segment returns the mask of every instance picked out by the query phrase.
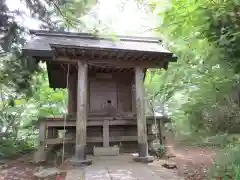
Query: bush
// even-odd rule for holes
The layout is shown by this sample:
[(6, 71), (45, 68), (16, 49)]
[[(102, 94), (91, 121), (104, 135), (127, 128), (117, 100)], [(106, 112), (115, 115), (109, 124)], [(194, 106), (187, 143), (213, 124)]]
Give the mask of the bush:
[(156, 144), (154, 147), (153, 145), (149, 147), (149, 154), (158, 158), (159, 158), (163, 157), (166, 153), (166, 147), (163, 145), (159, 144), (159, 146), (158, 144), (156, 148)]
[(240, 152), (239, 154), (240, 149), (240, 145), (229, 145), (229, 146), (222, 150), (216, 157), (213, 165), (209, 173), (209, 179), (213, 180), (215, 179), (219, 179), (220, 177), (223, 179), (240, 179)]
[(31, 152), (35, 149), (33, 145), (30, 144), (26, 141), (20, 139), (12, 138), (6, 138), (8, 139), (4, 139), (0, 140), (0, 159), (15, 158), (18, 156)]
[(164, 145), (160, 145), (158, 149), (157, 148), (157, 153), (159, 158), (163, 157), (166, 153), (166, 147)]

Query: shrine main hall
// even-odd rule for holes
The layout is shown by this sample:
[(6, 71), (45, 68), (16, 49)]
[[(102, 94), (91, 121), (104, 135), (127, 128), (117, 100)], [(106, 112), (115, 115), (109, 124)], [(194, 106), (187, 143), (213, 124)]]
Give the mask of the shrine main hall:
[[(144, 162), (150, 162), (154, 160), (148, 153), (148, 144), (154, 140), (155, 136), (152, 130), (152, 126), (156, 120), (153, 116), (146, 116), (145, 109), (145, 102), (144, 79), (148, 68), (167, 69), (169, 63), (177, 60), (170, 51), (164, 48), (158, 39), (141, 37), (117, 36), (113, 39), (109, 36), (95, 36), (90, 34), (80, 33), (55, 32), (51, 31), (32, 30), (31, 33), (34, 37), (23, 48), (23, 53), (31, 59), (37, 62), (41, 61), (46, 63), (50, 87), (55, 89), (62, 88), (67, 88), (68, 92), (68, 114), (66, 117), (44, 118), (39, 122), (39, 147), (38, 151), (44, 152), (51, 147), (64, 142), (66, 151), (73, 153), (73, 157), (72, 161), (73, 165), (88, 165), (92, 163), (86, 154), (103, 155), (116, 155), (119, 153), (134, 152), (138, 152), (138, 156), (133, 158), (135, 161)], [(65, 128), (64, 140), (61, 138), (59, 132)], [(164, 121), (164, 118), (157, 118), (157, 121)]]

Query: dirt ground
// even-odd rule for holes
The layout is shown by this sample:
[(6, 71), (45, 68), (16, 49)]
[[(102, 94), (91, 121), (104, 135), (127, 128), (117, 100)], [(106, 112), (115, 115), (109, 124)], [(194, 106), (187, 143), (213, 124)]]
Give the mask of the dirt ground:
[[(37, 180), (37, 178), (33, 175), (36, 170), (42, 165), (36, 165), (31, 163), (32, 155), (25, 155), (15, 160), (7, 162), (5, 168), (1, 168), (0, 171), (0, 180)], [(60, 166), (56, 168), (58, 168), (61, 170), (61, 174), (59, 175), (50, 177), (44, 180), (62, 180), (66, 179), (64, 178), (66, 174), (66, 167), (62, 166)], [(43, 167), (53, 167), (52, 163), (48, 165), (44, 165)]]
[(206, 171), (211, 167), (213, 160), (214, 157), (216, 153), (216, 149), (215, 149), (208, 147), (197, 147), (182, 145), (179, 143), (177, 143), (172, 140), (168, 140), (167, 145), (168, 153), (173, 155), (176, 156), (170, 159), (175, 162), (178, 170), (178, 173), (180, 177), (184, 177), (185, 180), (205, 180)]
[[(176, 163), (179, 176), (184, 178), (186, 180), (205, 180), (205, 177), (204, 177), (206, 169), (211, 166), (213, 158), (215, 154), (213, 149), (207, 148), (203, 148), (189, 147), (178, 145), (172, 143), (168, 143), (168, 147), (169, 153), (177, 156), (170, 159)], [(16, 160), (12, 161), (8, 163), (7, 168), (0, 169), (0, 180), (37, 180), (33, 175), (39, 165), (35, 165), (30, 163), (32, 156), (28, 156), (24, 156)], [(47, 180), (63, 180), (66, 174), (67, 169), (69, 168), (69, 164), (67, 163), (58, 167), (63, 173), (57, 176), (51, 177)], [(48, 166), (53, 167), (53, 164)], [(44, 167), (48, 167), (45, 164)]]

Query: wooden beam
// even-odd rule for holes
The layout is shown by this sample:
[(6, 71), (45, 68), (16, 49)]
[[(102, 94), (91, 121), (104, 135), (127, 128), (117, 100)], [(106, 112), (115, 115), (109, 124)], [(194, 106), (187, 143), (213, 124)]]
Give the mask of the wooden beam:
[(69, 64), (77, 64), (78, 62), (79, 61), (83, 61), (90, 65), (94, 65), (103, 67), (107, 66), (106, 67), (110, 66), (122, 68), (132, 68), (138, 66), (138, 67), (149, 68), (163, 68), (164, 64), (164, 58), (162, 61), (156, 60), (150, 61), (152, 60), (145, 60), (140, 61), (138, 60), (123, 60), (111, 58), (107, 59), (108, 58), (99, 58), (91, 59), (79, 57), (79, 59), (77, 57), (73, 59), (74, 58), (64, 57), (55, 57), (57, 58), (53, 61), (55, 62), (59, 62)]
[(146, 157), (148, 156), (148, 152), (147, 133), (146, 120), (145, 111), (144, 92), (144, 69), (140, 67), (136, 67), (135, 70), (135, 83), (136, 101), (136, 105), (137, 123), (137, 129), (139, 149), (139, 157)]
[[(126, 142), (137, 141), (137, 136), (113, 136), (115, 137), (110, 137), (109, 140), (111, 142)], [(47, 145), (55, 144), (59, 144), (63, 143), (63, 139), (59, 138), (54, 138), (52, 139), (47, 139), (45, 140)], [(90, 143), (103, 142), (103, 138), (101, 137), (87, 137), (87, 140), (86, 138), (87, 143)], [(66, 138), (65, 141), (65, 143), (74, 143), (75, 141), (73, 137), (73, 139), (71, 138)], [(149, 134), (148, 137), (147, 137), (149, 141), (153, 140), (155, 139), (155, 135), (151, 134)]]

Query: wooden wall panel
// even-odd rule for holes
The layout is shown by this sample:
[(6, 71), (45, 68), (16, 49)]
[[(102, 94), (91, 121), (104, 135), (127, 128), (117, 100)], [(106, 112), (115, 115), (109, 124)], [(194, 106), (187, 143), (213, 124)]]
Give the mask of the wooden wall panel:
[(89, 98), (90, 108), (90, 112), (98, 113), (102, 113), (104, 111), (104, 107), (107, 103), (108, 100), (110, 100), (113, 106), (117, 108), (117, 101), (116, 86), (116, 82), (109, 80), (91, 79), (89, 83), (90, 91)]
[(133, 73), (129, 72), (113, 72), (109, 73), (101, 73), (101, 76), (98, 76), (98, 73), (93, 73), (89, 74), (89, 112), (92, 113), (104, 113), (104, 107), (107, 103), (108, 100), (110, 100), (112, 104), (117, 110), (119, 112), (132, 112), (134, 108), (135, 105), (132, 105), (132, 89)]
[(131, 112), (132, 110), (131, 92), (131, 84), (128, 82), (121, 81), (119, 82), (118, 80), (117, 85), (117, 89), (118, 93), (117, 91), (118, 99), (118, 110), (121, 112)]

